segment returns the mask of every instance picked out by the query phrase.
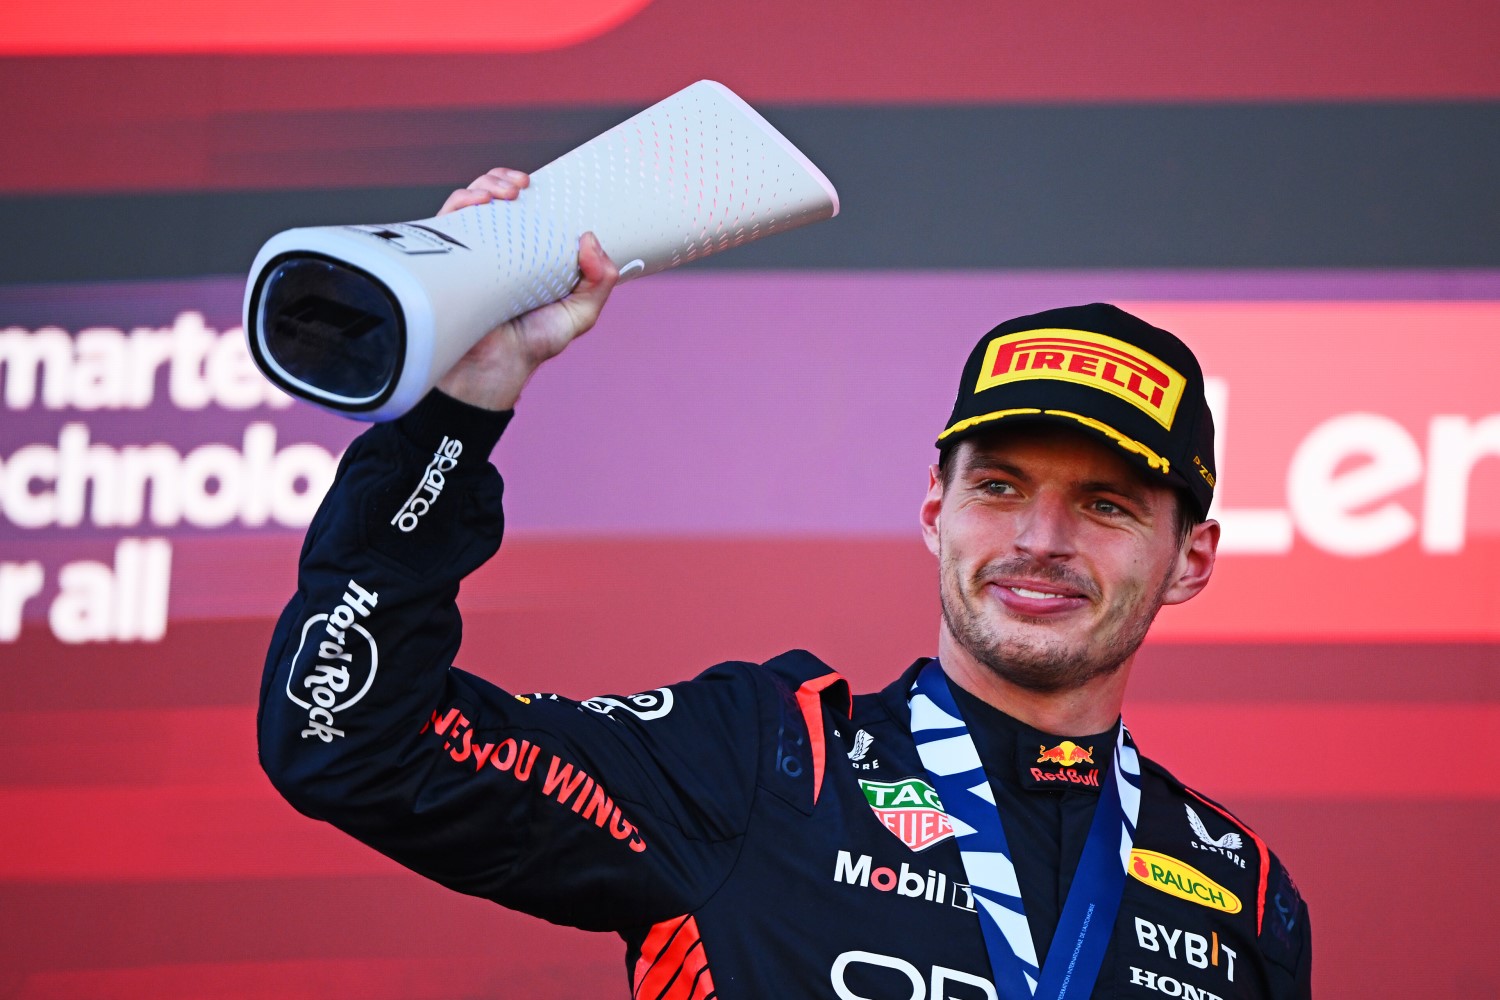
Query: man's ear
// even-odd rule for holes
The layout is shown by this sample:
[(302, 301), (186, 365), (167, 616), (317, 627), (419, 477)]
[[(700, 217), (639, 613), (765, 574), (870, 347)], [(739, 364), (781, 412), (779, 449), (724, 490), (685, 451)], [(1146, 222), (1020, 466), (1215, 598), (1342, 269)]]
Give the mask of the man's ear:
[(1179, 551), (1174, 569), (1174, 576), (1163, 594), (1163, 604), (1180, 604), (1194, 597), (1206, 587), (1213, 571), (1220, 534), (1220, 524), (1213, 520), (1207, 520), (1193, 527)]
[(922, 527), (924, 542), (932, 554), (937, 555), (939, 551), (938, 535), (940, 514), (944, 487), (941, 473), (938, 465), (934, 464), (929, 467), (929, 488), (920, 508), (919, 517)]

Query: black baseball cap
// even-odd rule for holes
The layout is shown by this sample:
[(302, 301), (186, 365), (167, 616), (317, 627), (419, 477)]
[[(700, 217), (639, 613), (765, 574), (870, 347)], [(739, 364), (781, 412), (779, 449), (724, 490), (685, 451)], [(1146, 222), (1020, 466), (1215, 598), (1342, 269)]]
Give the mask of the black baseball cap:
[(1053, 422), (1083, 429), (1115, 444), (1150, 477), (1162, 477), (1191, 495), (1203, 517), (1211, 504), (1216, 480), (1212, 416), (1205, 401), (1203, 372), (1191, 350), (1174, 335), (1110, 304), (1099, 303), (1054, 309), (1005, 321), (981, 338), (967, 360), (952, 413), (936, 444), (942, 450), (965, 438), (995, 428), (1000, 421)]

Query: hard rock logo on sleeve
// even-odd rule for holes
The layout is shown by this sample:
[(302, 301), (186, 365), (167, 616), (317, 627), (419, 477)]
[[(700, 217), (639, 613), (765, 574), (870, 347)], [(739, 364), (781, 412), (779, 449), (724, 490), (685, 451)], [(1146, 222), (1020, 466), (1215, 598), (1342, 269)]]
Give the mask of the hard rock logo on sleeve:
[(974, 389), (975, 394), (1008, 382), (1036, 379), (1060, 380), (1086, 386), (1114, 395), (1142, 411), (1170, 431), (1186, 382), (1183, 375), (1143, 349), (1097, 332), (1062, 329), (1037, 329), (1001, 336), (991, 340)]
[(289, 700), (308, 712), (308, 728), (300, 732), (303, 739), (315, 737), (326, 743), (344, 735), (344, 731), (335, 727), (335, 714), (358, 702), (371, 689), (378, 667), (378, 647), (374, 636), (361, 623), (378, 603), (378, 595), (350, 578), (342, 599), (330, 612), (310, 617), (303, 625), (301, 640), (288, 675), (286, 691)]

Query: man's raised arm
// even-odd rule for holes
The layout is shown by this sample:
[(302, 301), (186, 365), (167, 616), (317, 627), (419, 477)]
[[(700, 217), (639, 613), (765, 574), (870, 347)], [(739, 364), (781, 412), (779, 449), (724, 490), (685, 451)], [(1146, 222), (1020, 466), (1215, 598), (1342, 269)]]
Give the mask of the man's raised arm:
[[(311, 526), (300, 557), (298, 588), (275, 628), (262, 683), (258, 724), (260, 761), (276, 788), (301, 812), (328, 821), (429, 878), (553, 920), (602, 930), (687, 912), (722, 877), (748, 816), (757, 768), (756, 690), (762, 682), (734, 665), (719, 668), (661, 698), (684, 709), (666, 718), (561, 698), (520, 698), (451, 665), (460, 645), (459, 583), (498, 551), (502, 533), (502, 482), (488, 459), (530, 374), (595, 323), (618, 275), (599, 243), (587, 234), (579, 243), (580, 282), (571, 295), (497, 328), (478, 344), (424, 401), (397, 421), (372, 427), (351, 445)], [(448, 199), (445, 210), (516, 195), (527, 179), (513, 172), (493, 171)], [(586, 911), (570, 904), (578, 892), (590, 899)]]

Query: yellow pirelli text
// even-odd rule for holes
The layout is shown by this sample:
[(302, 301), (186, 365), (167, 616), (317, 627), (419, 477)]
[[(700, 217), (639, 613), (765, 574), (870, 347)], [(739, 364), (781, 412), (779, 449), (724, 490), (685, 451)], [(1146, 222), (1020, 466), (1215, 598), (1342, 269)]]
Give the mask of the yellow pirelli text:
[(1186, 384), (1185, 377), (1161, 360), (1139, 348), (1103, 334), (1087, 331), (1050, 328), (1026, 331), (1000, 336), (990, 342), (973, 391), (977, 393), (1010, 382), (1037, 379), (1066, 381), (1103, 391), (1132, 404), (1170, 431)]

